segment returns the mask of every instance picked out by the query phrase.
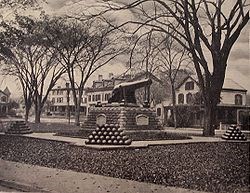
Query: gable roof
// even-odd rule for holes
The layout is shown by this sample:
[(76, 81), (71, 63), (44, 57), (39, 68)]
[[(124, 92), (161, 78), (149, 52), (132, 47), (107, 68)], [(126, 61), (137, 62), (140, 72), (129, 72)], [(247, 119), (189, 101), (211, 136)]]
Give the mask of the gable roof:
[[(247, 90), (239, 84), (233, 80), (232, 79), (226, 78), (224, 81), (223, 87), (222, 90), (228, 90), (233, 91), (231, 90), (238, 91), (242, 91), (246, 92)], [(190, 77), (196, 84), (198, 84), (197, 77), (195, 76), (188, 75), (188, 76), (184, 78), (181, 82), (176, 88), (176, 89), (180, 88)]]
[(236, 82), (234, 80), (230, 79), (229, 80), (228, 78), (224, 80), (223, 89), (224, 90), (234, 90), (243, 91), (247, 91), (246, 89)]
[(197, 79), (196, 77), (191, 75), (187, 75), (179, 84), (180, 85), (177, 85), (176, 89), (180, 88), (189, 78), (193, 80), (196, 84), (198, 84)]
[(11, 94), (10, 90), (8, 88), (7, 86), (3, 92), (7, 95), (10, 96)]

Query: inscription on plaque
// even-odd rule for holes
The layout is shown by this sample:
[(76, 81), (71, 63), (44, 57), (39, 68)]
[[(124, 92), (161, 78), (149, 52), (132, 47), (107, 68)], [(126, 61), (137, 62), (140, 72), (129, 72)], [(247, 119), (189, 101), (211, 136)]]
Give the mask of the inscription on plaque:
[(104, 125), (105, 123), (106, 125), (106, 115), (104, 114), (100, 114), (96, 116), (96, 124), (100, 126)]
[(136, 124), (139, 125), (149, 125), (149, 117), (145, 115), (141, 114), (142, 115), (137, 115), (136, 118)]

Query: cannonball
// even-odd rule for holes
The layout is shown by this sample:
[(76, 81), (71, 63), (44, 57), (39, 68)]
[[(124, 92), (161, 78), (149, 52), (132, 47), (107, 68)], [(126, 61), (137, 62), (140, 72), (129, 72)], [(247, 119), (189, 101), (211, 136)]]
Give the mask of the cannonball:
[(112, 140), (116, 139), (116, 138), (113, 134), (111, 137)]
[(107, 131), (104, 131), (103, 134), (104, 135), (106, 136), (108, 133)]
[(118, 141), (117, 140), (113, 140), (113, 144), (118, 144)]
[(117, 137), (117, 141), (118, 140), (122, 139), (122, 137), (118, 135)]
[(112, 144), (112, 140), (108, 140), (107, 142), (108, 144)]
[(99, 130), (98, 135), (102, 135), (102, 132), (100, 131)]
[(104, 123), (104, 127), (107, 127), (110, 126), (106, 123), (105, 125)]
[(114, 135), (117, 136), (119, 135), (119, 132), (114, 132)]
[(125, 140), (129, 139), (129, 137), (125, 135), (126, 136), (122, 136), (122, 139)]
[(107, 142), (107, 140), (103, 139), (102, 142), (104, 144), (108, 143)]
[(107, 128), (103, 127), (102, 126), (101, 131), (105, 131), (106, 129)]
[(89, 135), (89, 139), (93, 139), (94, 138), (93, 135)]
[(91, 141), (91, 143), (95, 143), (96, 142), (93, 138)]
[(129, 139), (124, 142), (126, 145), (130, 145), (132, 141), (133, 140)]
[(101, 142), (101, 140), (99, 139), (96, 141), (99, 145)]
[(119, 144), (124, 144), (124, 141), (123, 140), (119, 140)]
[(104, 139), (105, 138), (102, 134), (100, 137), (100, 139)]
[(119, 124), (115, 124), (115, 127), (119, 128)]
[(88, 139), (84, 142), (87, 144), (91, 143), (90, 142), (90, 140)]
[(113, 134), (113, 132), (109, 132), (109, 135), (112, 136)]
[(118, 131), (121, 132), (125, 129), (122, 128), (118, 128)]
[(106, 140), (112, 139), (111, 138), (111, 137), (107, 135), (105, 138), (106, 138)]
[(112, 130), (113, 132), (117, 131), (117, 128), (113, 127)]
[(100, 136), (96, 135), (95, 134), (94, 139), (98, 139), (99, 137)]
[(126, 134), (124, 132), (120, 132), (120, 135), (123, 136)]
[(92, 134), (95, 135), (98, 133), (95, 131), (93, 131)]
[(111, 128), (109, 127), (106, 129), (109, 133), (111, 130)]
[(98, 128), (97, 126), (96, 131), (100, 131), (101, 130), (99, 126)]

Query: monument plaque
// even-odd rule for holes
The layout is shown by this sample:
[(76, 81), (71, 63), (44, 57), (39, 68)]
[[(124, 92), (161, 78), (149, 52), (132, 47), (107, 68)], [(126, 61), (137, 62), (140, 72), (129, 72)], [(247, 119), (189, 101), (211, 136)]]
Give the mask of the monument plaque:
[(137, 115), (136, 118), (136, 124), (139, 125), (149, 125), (149, 117), (145, 115), (141, 114), (142, 115)]
[(106, 125), (106, 115), (104, 114), (100, 114), (96, 116), (96, 124), (100, 126), (104, 125), (105, 123)]

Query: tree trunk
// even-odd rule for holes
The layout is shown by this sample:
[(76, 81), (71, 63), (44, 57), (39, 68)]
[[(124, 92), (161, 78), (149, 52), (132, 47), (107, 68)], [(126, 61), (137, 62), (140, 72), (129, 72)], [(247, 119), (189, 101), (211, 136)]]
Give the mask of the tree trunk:
[(174, 123), (174, 127), (177, 128), (177, 117), (176, 102), (176, 97), (174, 85), (173, 84), (175, 83), (172, 83), (171, 86), (172, 99), (173, 107), (173, 115)]
[(27, 123), (29, 118), (29, 114), (30, 108), (25, 107), (25, 122)]
[(36, 109), (35, 112), (35, 123), (40, 123), (41, 112), (40, 109)]
[(203, 136), (214, 136), (215, 134), (216, 118), (215, 120), (216, 110), (216, 105), (213, 103), (205, 103), (205, 108), (204, 119), (204, 123)]
[(41, 106), (39, 101), (35, 102), (35, 123), (40, 123), (41, 111), (42, 111)]
[(75, 125), (78, 126), (80, 125), (80, 107), (81, 99), (79, 102), (79, 99), (76, 107), (75, 110)]

